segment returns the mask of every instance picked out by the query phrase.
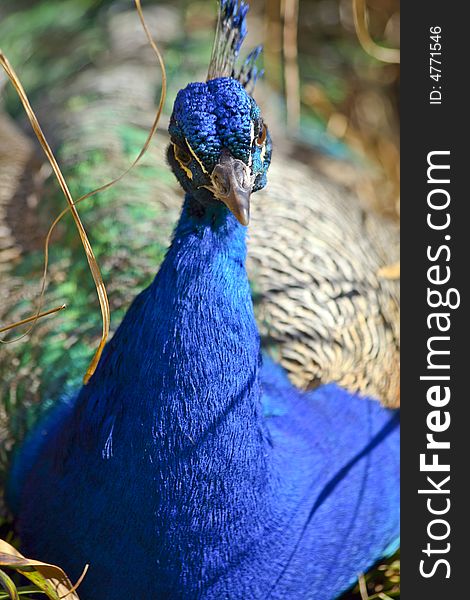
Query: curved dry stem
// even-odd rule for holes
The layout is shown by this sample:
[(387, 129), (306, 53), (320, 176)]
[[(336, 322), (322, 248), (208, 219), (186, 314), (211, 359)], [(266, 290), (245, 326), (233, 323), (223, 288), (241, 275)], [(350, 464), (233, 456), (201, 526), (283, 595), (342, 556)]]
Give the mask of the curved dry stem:
[(59, 600), (65, 599), (68, 595), (72, 594), (76, 591), (83, 581), (89, 569), (89, 564), (86, 564), (80, 576), (76, 582), (69, 591), (65, 594), (61, 596)]
[(300, 118), (300, 80), (298, 60), (298, 30), (299, 0), (284, 0), (282, 4), (283, 10), (283, 40), (284, 62), (285, 94), (286, 99), (287, 121), (289, 127), (293, 129), (298, 129)]
[[(66, 303), (59, 306), (40, 313), (26, 318), (9, 325), (0, 328), (0, 333), (3, 333), (12, 329), (12, 328), (20, 326), (39, 319), (40, 318), (53, 314), (62, 310), (66, 308)], [(20, 337), (13, 340), (5, 341), (1, 340), (4, 344), (11, 343), (20, 339), (28, 334), (24, 333)]]
[[(13, 68), (4, 54), (0, 50), (0, 62), (15, 89), (22, 104), (36, 136), (52, 168), (71, 211), (80, 237), (95, 284), (102, 314), (103, 323), (101, 343), (98, 349), (99, 355), (104, 346), (109, 330), (110, 315), (108, 298), (100, 270), (84, 227), (82, 223), (65, 179), (54, 155), (46, 139), (24, 89)], [(31, 327), (37, 322), (41, 310), (45, 286), (44, 280), (42, 288), (38, 309)]]
[(363, 49), (371, 56), (383, 62), (390, 63), (400, 63), (400, 49), (387, 48), (379, 45), (373, 41), (370, 35), (367, 23), (366, 0), (353, 0), (353, 10), (355, 27), (358, 39)]
[(84, 383), (88, 382), (95, 370), (106, 342), (109, 332), (110, 315), (108, 298), (98, 266), (76, 208), (79, 203), (109, 188), (118, 182), (134, 168), (146, 152), (155, 133), (160, 119), (166, 97), (167, 81), (163, 58), (146, 24), (143, 14), (140, 0), (135, 0), (136, 9), (146, 36), (157, 57), (162, 73), (162, 86), (157, 112), (149, 133), (143, 146), (137, 157), (127, 169), (115, 179), (91, 191), (74, 201), (71, 196), (66, 183), (41, 129), (19, 80), (4, 54), (0, 50), (0, 61), (16, 90), (25, 108), (27, 115), (57, 177), (69, 205), (58, 215), (49, 228), (45, 241), (44, 250), (44, 263), (40, 296), (36, 314), (32, 316), (5, 327), (0, 331), (5, 331), (32, 321), (31, 326), (19, 337), (4, 343), (10, 343), (26, 336), (34, 327), (38, 319), (46, 315), (61, 309), (62, 307), (41, 313), (47, 278), (50, 239), (55, 228), (60, 221), (68, 212), (72, 213), (81, 237), (96, 286), (102, 314), (103, 326), (100, 343), (84, 377)]

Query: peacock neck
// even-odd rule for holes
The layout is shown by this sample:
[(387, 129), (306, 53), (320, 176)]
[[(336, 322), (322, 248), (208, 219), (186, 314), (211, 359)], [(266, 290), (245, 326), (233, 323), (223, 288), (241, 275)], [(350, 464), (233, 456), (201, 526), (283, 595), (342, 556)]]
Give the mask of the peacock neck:
[[(186, 493), (193, 504), (197, 495), (202, 494), (198, 501), (207, 506), (208, 498), (223, 511), (251, 512), (254, 519), (257, 510), (262, 510), (263, 498), (269, 477), (267, 466), (268, 436), (262, 415), (259, 374), (260, 364), (260, 345), (245, 265), (246, 247), (246, 230), (221, 203), (203, 211), (187, 196), (170, 248), (152, 285), (137, 297), (105, 351), (96, 373), (82, 392), (82, 410), (78, 411), (88, 435), (98, 435), (107, 457), (114, 458), (121, 450), (129, 461), (129, 447), (133, 455), (148, 456), (152, 465), (158, 464), (162, 482), (167, 482), (184, 473), (188, 476)], [(174, 505), (175, 499), (165, 483), (168, 505)], [(179, 496), (186, 484), (179, 482)]]
[(208, 429), (218, 427), (223, 416), (242, 407), (251, 426), (259, 420), (260, 394), (259, 379), (260, 345), (245, 265), (246, 251), (246, 230), (221, 203), (203, 210), (187, 195), (172, 243), (164, 262), (150, 289), (151, 303), (156, 312), (155, 319), (159, 324), (155, 332), (161, 373), (165, 378), (160, 387), (165, 390), (156, 409), (171, 410), (169, 418), (160, 421), (168, 430), (177, 426), (179, 432), (194, 441), (201, 435), (206, 435)]
[(162, 581), (172, 582), (177, 573), (182, 586), (209, 584), (225, 573), (228, 564), (252, 559), (269, 531), (277, 531), (279, 484), (270, 437), (262, 413), (260, 381), (260, 344), (245, 265), (245, 230), (222, 205), (203, 212), (187, 197), (171, 246), (153, 283), (136, 298), (106, 349), (94, 375), (82, 389), (72, 416), (74, 421), (61, 429), (59, 462), (79, 465), (81, 485), (96, 485), (103, 498), (118, 498), (119, 519), (132, 521), (132, 535), (146, 542), (145, 556), (155, 561)]
[(159, 464), (159, 513), (164, 523), (178, 523), (178, 527), (191, 532), (192, 545), (207, 548), (220, 546), (222, 533), (233, 538), (230, 547), (234, 553), (243, 552), (257, 535), (269, 512), (270, 484), (268, 435), (262, 416), (259, 373), (260, 365), (260, 344), (245, 265), (246, 247), (246, 231), (223, 205), (212, 206), (203, 211), (187, 196), (170, 249), (148, 293), (144, 321), (150, 325), (139, 353), (141, 380), (147, 388), (137, 401), (141, 410), (140, 421), (152, 426), (151, 453), (154, 463)]

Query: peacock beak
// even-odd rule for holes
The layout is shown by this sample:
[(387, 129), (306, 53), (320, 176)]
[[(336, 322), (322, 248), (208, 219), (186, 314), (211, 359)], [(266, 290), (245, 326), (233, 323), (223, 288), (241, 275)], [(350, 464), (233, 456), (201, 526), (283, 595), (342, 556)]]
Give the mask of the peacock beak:
[(224, 203), (242, 225), (247, 226), (249, 222), (250, 206), (250, 197), (253, 185), (253, 179), (251, 175), (250, 168), (242, 161), (233, 157), (229, 151), (224, 150), (221, 154), (218, 164), (214, 168), (211, 177), (211, 190), (218, 199)]

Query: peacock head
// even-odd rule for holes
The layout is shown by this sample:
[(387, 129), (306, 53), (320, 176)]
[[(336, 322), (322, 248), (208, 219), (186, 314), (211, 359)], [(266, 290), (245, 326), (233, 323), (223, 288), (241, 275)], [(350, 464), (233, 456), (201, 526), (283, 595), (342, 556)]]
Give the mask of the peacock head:
[(224, 203), (242, 225), (248, 225), (251, 193), (264, 187), (272, 151), (270, 135), (261, 115), (260, 109), (248, 90), (252, 90), (260, 73), (255, 64), (261, 52), (261, 47), (256, 48), (247, 58), (238, 73), (234, 67), (246, 32), (246, 16), (249, 6), (237, 0), (221, 0), (219, 6), (219, 16), (207, 81), (190, 84), (178, 93), (170, 120), (169, 131), (171, 142), (168, 149), (168, 160), (183, 189), (200, 205), (202, 211), (215, 203)]
[(259, 107), (240, 82), (232, 78), (224, 77), (201, 83), (191, 83), (177, 95), (169, 128), (171, 142), (168, 151), (168, 159), (182, 187), (203, 207), (215, 202), (223, 202), (235, 216), (241, 224), (248, 225), (251, 193), (266, 186), (266, 175), (271, 157), (271, 143), (267, 128), (261, 116)]

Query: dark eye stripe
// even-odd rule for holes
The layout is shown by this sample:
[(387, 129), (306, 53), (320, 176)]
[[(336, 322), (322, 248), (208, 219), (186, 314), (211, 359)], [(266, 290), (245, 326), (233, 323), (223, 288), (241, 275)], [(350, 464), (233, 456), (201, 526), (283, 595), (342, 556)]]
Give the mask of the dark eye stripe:
[(182, 164), (186, 166), (191, 162), (191, 156), (188, 150), (173, 142), (174, 153), (176, 158), (180, 164)]
[(175, 158), (189, 179), (193, 180), (193, 175), (191, 170), (188, 165), (189, 165), (191, 161), (191, 157), (189, 153), (174, 142), (172, 140), (173, 153)]

